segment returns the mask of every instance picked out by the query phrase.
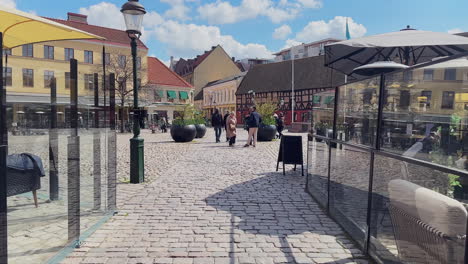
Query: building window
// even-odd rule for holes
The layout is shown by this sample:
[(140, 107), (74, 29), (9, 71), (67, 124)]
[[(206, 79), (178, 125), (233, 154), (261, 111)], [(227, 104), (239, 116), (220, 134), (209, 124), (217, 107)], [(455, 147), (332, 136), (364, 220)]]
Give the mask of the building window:
[(456, 69), (454, 68), (449, 68), (445, 69), (444, 81), (445, 80), (456, 80)]
[(44, 59), (49, 59), (53, 60), (54, 58), (54, 47), (52, 46), (44, 45)]
[(3, 80), (4, 82), (4, 86), (12, 86), (12, 68), (10, 67), (5, 67), (3, 68), (4, 72)]
[(426, 108), (430, 108), (431, 103), (432, 91), (422, 91), (421, 93), (421, 97), (419, 101), (421, 106), (425, 106)]
[(141, 57), (137, 57), (136, 59), (137, 59), (136, 63), (137, 65), (137, 69), (141, 69)]
[(74, 59), (74, 49), (72, 48), (65, 48), (65, 61), (71, 61), (69, 60)]
[(54, 72), (52, 71), (45, 70), (44, 73), (44, 88), (51, 88), (52, 81), (54, 77)]
[(92, 90), (94, 89), (94, 78), (93, 74), (84, 74), (85, 89)]
[(432, 69), (424, 69), (424, 71), (423, 80), (430, 81), (434, 80), (433, 79), (434, 74), (434, 70)]
[(86, 51), (85, 49), (84, 54), (84, 62), (89, 64), (93, 64), (93, 52), (91, 51)]
[(410, 91), (406, 90), (402, 90), (401, 92), (400, 90), (400, 97), (399, 106), (402, 108), (408, 108), (410, 105)]
[(70, 72), (65, 72), (65, 89), (70, 89), (71, 85), (71, 81)]
[(111, 61), (110, 57), (110, 53), (105, 53), (105, 60), (104, 58), (105, 65), (110, 65), (110, 59)]
[(27, 45), (23, 45), (22, 50), (22, 55), (25, 57), (33, 57), (33, 44), (25, 44)]
[(442, 103), (441, 108), (444, 109), (453, 109), (454, 105), (454, 102), (455, 92), (445, 91), (442, 95)]
[(405, 71), (403, 74), (403, 80), (406, 81), (411, 81), (413, 78), (413, 71)]
[(10, 49), (4, 49), (3, 51), (4, 55), (8, 55), (11, 56), (12, 54), (12, 50)]
[(23, 69), (23, 86), (26, 87), (34, 87), (34, 73), (33, 69)]
[(126, 56), (124, 55), (119, 55), (118, 58), (118, 64), (120, 68), (125, 68), (126, 66)]

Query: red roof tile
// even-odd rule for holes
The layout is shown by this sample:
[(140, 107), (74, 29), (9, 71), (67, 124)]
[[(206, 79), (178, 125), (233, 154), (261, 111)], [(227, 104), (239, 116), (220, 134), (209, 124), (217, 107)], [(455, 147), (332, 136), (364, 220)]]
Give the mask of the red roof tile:
[[(105, 42), (108, 42), (116, 44), (122, 44), (130, 47), (130, 39), (125, 31), (104, 27), (92, 25), (87, 24), (73, 21), (64, 20), (52, 18), (45, 18), (68, 26), (96, 35), (106, 38)], [(139, 47), (144, 49), (148, 49), (144, 43), (140, 40), (137, 41)]]
[(148, 83), (153, 84), (173, 86), (180, 87), (187, 87), (191, 88), (193, 87), (182, 78), (170, 69), (163, 63), (158, 59), (154, 57), (148, 57)]

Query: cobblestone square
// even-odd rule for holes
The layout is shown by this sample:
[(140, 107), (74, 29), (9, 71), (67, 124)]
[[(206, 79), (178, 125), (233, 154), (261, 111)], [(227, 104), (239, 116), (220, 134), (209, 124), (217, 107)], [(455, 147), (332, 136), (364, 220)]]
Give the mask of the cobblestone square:
[[(259, 143), (256, 148), (243, 148), (248, 133), (240, 129), (236, 148), (229, 148), (227, 143), (215, 143), (214, 133), (210, 130), (205, 138), (189, 143), (174, 143), (168, 134), (143, 134), (145, 141), (145, 157), (146, 183), (137, 185), (127, 184), (129, 160), (128, 140), (131, 135), (118, 135), (118, 175), (122, 182), (118, 186), (118, 199), (119, 213), (108, 221), (67, 258), (61, 263), (200, 263), (204, 264), (235, 263), (368, 263), (367, 259), (338, 225), (326, 215), (313, 199), (305, 191), (305, 178), (288, 166), (286, 175), (275, 171), (279, 141)], [(303, 134), (303, 152), (305, 161), (307, 136)]]

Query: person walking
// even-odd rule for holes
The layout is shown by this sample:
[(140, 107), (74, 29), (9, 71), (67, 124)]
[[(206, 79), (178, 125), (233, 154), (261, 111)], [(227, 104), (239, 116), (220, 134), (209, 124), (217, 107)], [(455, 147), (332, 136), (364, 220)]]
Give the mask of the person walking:
[(230, 141), (229, 140), (228, 133), (227, 134), (228, 126), (227, 120), (230, 115), (230, 112), (228, 111), (227, 110), (225, 116), (224, 114), (223, 122), (226, 133), (226, 142)]
[(230, 147), (234, 147), (236, 142), (236, 132), (237, 120), (235, 116), (235, 112), (233, 111), (232, 111), (226, 120), (227, 120), (226, 132), (227, 136), (229, 139), (229, 145)]
[(280, 114), (276, 120), (277, 131), (278, 133), (278, 137), (280, 140), (282, 136), (282, 132), (284, 128), (284, 115), (285, 114), (281, 113)]
[(253, 106), (249, 108), (250, 112), (250, 115), (248, 121), (247, 120), (248, 124), (249, 131), (248, 136), (248, 140), (244, 147), (249, 147), (252, 142), (253, 147), (256, 147), (257, 140), (257, 136), (258, 128), (262, 120), (260, 115), (257, 111), (256, 113), (256, 108), (257, 107)]
[(216, 143), (219, 143), (223, 125), (223, 119), (221, 115), (218, 110), (219, 109), (215, 109), (212, 118), (212, 126), (214, 127), (215, 131), (216, 139)]

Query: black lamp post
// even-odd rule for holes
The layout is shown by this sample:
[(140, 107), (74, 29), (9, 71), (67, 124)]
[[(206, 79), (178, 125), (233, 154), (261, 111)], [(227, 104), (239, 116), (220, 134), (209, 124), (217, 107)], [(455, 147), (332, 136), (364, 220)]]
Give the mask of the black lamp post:
[(144, 140), (140, 136), (140, 120), (142, 112), (138, 106), (138, 90), (139, 90), (137, 78), (137, 39), (139, 39), (141, 35), (141, 30), (143, 17), (146, 13), (145, 8), (136, 0), (130, 0), (123, 5), (121, 11), (123, 14), (125, 21), (128, 35), (131, 40), (131, 48), (133, 64), (133, 95), (134, 99), (133, 120), (133, 131), (134, 135), (132, 139), (130, 139), (130, 183), (140, 183), (144, 182)]

